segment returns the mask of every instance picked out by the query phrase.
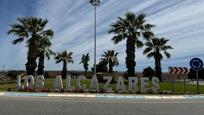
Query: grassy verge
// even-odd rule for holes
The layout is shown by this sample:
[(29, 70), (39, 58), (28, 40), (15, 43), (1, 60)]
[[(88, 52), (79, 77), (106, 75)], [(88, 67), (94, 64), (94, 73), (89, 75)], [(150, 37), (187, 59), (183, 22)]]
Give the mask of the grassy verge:
[[(15, 90), (16, 84), (16, 82), (14, 81), (7, 83), (1, 83), (0, 86), (0, 91), (5, 91), (9, 89), (14, 90)], [(168, 82), (164, 82), (160, 83), (160, 89), (163, 91), (171, 92), (172, 86), (172, 84)], [(176, 83), (174, 84), (175, 90), (175, 94), (183, 94), (184, 92), (184, 84), (180, 83)], [(194, 85), (186, 84), (186, 93), (189, 94), (196, 94), (196, 85)], [(54, 79), (46, 79), (45, 82), (45, 88), (52, 88), (54, 83)], [(81, 84), (84, 88), (85, 87), (89, 88), (90, 82), (90, 80), (83, 80), (82, 82), (81, 80)], [(202, 84), (200, 87), (200, 93), (203, 94), (204, 94), (204, 87)], [(116, 84), (116, 82), (110, 84), (110, 86), (114, 91)], [(72, 79), (71, 84), (73, 87), (76, 86), (76, 80), (73, 80)], [(103, 88), (104, 83), (99, 83), (101, 89), (102, 88)], [(128, 81), (126, 79), (125, 83), (127, 89), (128, 86)], [(63, 83), (65, 87), (65, 80), (63, 80)], [(140, 83), (138, 83), (138, 88), (140, 88)], [(149, 87), (151, 87), (151, 82), (150, 85)]]

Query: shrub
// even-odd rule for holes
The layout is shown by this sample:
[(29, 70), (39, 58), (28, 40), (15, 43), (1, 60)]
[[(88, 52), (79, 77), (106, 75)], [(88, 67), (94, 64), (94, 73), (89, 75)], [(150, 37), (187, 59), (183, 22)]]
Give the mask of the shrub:
[(7, 76), (11, 78), (12, 79), (17, 79), (17, 75), (22, 75), (23, 73), (24, 72), (16, 71), (9, 71), (7, 74)]
[[(188, 75), (189, 79), (196, 79), (196, 71), (192, 69), (190, 69), (190, 71)], [(199, 79), (204, 79), (204, 68), (199, 71), (198, 72)]]
[(151, 78), (155, 76), (155, 70), (150, 67), (148, 67), (144, 69), (143, 72), (143, 76), (145, 77), (149, 77), (151, 79), (153, 79)]
[(45, 72), (44, 75), (45, 78), (49, 78), (50, 76), (48, 72)]
[[(100, 63), (96, 65), (96, 71), (99, 72), (107, 72), (108, 68), (107, 67), (107, 63), (102, 61), (100, 62), (98, 62)], [(93, 66), (91, 70), (94, 71), (94, 67)]]

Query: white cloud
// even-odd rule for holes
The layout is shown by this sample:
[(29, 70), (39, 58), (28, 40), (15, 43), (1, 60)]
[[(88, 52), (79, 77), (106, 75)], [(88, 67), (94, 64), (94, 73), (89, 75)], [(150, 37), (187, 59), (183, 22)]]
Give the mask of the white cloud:
[[(111, 40), (112, 35), (109, 35), (107, 32), (110, 27), (110, 24), (116, 20), (118, 16), (123, 16), (125, 12), (129, 11), (133, 11), (137, 14), (143, 12), (147, 13), (147, 21), (157, 25), (154, 29), (154, 32), (160, 37), (165, 37), (170, 39), (170, 43), (175, 49), (171, 51), (173, 59), (163, 61), (165, 68), (174, 63), (178, 63), (182, 66), (187, 65), (186, 62), (179, 58), (186, 56), (191, 56), (188, 58), (202, 54), (204, 48), (202, 35), (204, 26), (203, 10), (204, 0), (148, 0), (144, 1), (138, 0), (101, 0), (102, 4), (97, 9), (97, 60), (100, 59), (100, 55), (105, 51), (109, 49), (113, 49), (120, 53), (118, 57), (121, 65), (118, 67), (121, 71), (125, 69), (125, 59), (126, 55), (125, 50), (125, 41), (115, 46)], [(71, 64), (68, 69), (82, 69), (81, 65), (78, 65), (81, 55), (89, 52), (92, 59), (93, 55), (93, 8), (88, 2), (88, 0), (38, 0), (33, 9), (32, 10), (34, 16), (38, 16), (49, 19), (49, 23), (48, 28), (54, 29), (55, 33), (53, 40), (52, 39), (53, 44), (52, 48), (56, 51), (68, 50), (74, 52), (74, 56), (75, 64)], [(143, 67), (149, 66), (154, 66), (153, 59), (148, 60), (145, 56), (142, 55), (142, 49), (138, 49), (136, 52), (137, 66), (137, 70), (142, 70)], [(16, 53), (13, 51), (8, 51), (12, 54), (13, 53), (17, 55), (16, 62), (16, 68), (20, 68), (24, 67), (25, 57), (26, 53), (26, 49), (22, 47), (18, 48), (20, 53)], [(53, 60), (46, 62), (46, 69), (61, 69), (61, 65), (56, 65)], [(15, 49), (6, 45), (5, 49), (11, 50)], [(94, 60), (91, 60), (90, 66), (92, 65)]]

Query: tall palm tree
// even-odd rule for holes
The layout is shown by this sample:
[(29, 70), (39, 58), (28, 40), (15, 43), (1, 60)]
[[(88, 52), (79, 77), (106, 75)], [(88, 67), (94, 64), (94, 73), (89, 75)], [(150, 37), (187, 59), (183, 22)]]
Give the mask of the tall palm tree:
[(89, 53), (85, 54), (83, 54), (81, 58), (81, 62), (78, 64), (83, 64), (83, 65), (85, 72), (85, 76), (87, 76), (87, 72), (89, 64), (88, 65), (89, 59)]
[(119, 62), (117, 58), (118, 52), (116, 52), (113, 50), (106, 50), (108, 51), (104, 52), (103, 56), (102, 54), (101, 62), (106, 62), (108, 64), (109, 68), (108, 72), (109, 70), (109, 72), (113, 72), (113, 66), (118, 66)]
[(50, 55), (55, 55), (55, 54), (50, 48), (51, 44), (52, 45), (50, 41), (50, 38), (48, 37), (44, 37), (46, 38), (41, 39), (39, 43), (39, 46), (37, 50), (37, 55), (39, 58), (38, 67), (37, 74), (40, 75), (44, 75), (44, 62), (46, 56), (49, 61), (50, 59)]
[(58, 63), (63, 62), (62, 77), (64, 80), (66, 78), (67, 72), (67, 63), (74, 63), (72, 56), (73, 53), (71, 52), (68, 53), (67, 51), (62, 51), (64, 52), (58, 53), (57, 54), (55, 58), (57, 64)]
[(8, 32), (8, 34), (13, 34), (17, 36), (17, 39), (14, 40), (13, 43), (14, 44), (20, 43), (27, 39), (27, 45), (28, 49), (27, 58), (26, 68), (28, 76), (29, 75), (34, 75), (35, 69), (37, 65), (36, 62), (37, 55), (36, 57), (36, 52), (38, 45), (39, 38), (40, 40), (42, 36), (45, 35), (50, 36), (48, 35), (53, 34), (53, 31), (49, 29), (47, 30), (45, 30), (46, 25), (48, 22), (48, 20), (40, 18), (34, 17), (19, 17), (18, 19), (17, 17), (17, 22), (11, 25), (11, 29)]
[(148, 58), (152, 58), (152, 56), (155, 60), (155, 64), (156, 76), (160, 79), (158, 80), (162, 81), (161, 76), (162, 72), (161, 65), (161, 61), (163, 58), (163, 54), (168, 58), (172, 57), (171, 56), (169, 52), (167, 52), (167, 50), (172, 49), (174, 49), (169, 45), (167, 45), (167, 42), (170, 40), (163, 38), (153, 38), (153, 39), (145, 43), (146, 47), (147, 46), (145, 50), (143, 51), (143, 55), (144, 53), (147, 57)]
[(139, 48), (143, 47), (143, 43), (139, 38), (139, 37), (143, 37), (144, 39), (149, 40), (153, 34), (151, 31), (151, 28), (154, 27), (152, 24), (146, 23), (145, 16), (146, 16), (145, 14), (135, 15), (134, 13), (128, 12), (127, 12), (124, 18), (120, 17), (119, 17), (117, 21), (111, 25), (111, 30), (110, 28), (109, 33), (113, 33), (114, 34), (114, 38), (113, 36), (112, 41), (116, 44), (126, 39), (126, 55), (127, 53), (126, 62), (126, 66), (128, 70), (127, 71), (129, 76), (134, 76), (135, 74), (135, 68), (136, 64), (135, 59), (135, 48)]

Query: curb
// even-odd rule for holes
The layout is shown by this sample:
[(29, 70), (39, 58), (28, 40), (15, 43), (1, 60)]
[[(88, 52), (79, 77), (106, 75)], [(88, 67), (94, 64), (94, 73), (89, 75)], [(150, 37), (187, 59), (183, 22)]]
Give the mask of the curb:
[(101, 94), (97, 94), (96, 97), (96, 99), (113, 99), (117, 100), (118, 98), (118, 100), (123, 99), (128, 99), (139, 100), (143, 100), (146, 98), (144, 96), (140, 95), (129, 95), (115, 94), (103, 94), (105, 95)]
[(85, 94), (69, 93), (62, 93), (64, 94), (56, 93), (39, 93), (21, 92), (0, 92), (0, 96), (3, 97), (61, 97), (78, 98), (89, 98), (102, 99), (106, 99), (123, 100), (121, 99), (128, 100), (148, 100), (169, 99), (169, 100), (172, 99), (189, 100), (193, 100), (200, 99), (204, 100), (204, 95), (145, 95), (125, 94), (87, 94), (89, 93)]

